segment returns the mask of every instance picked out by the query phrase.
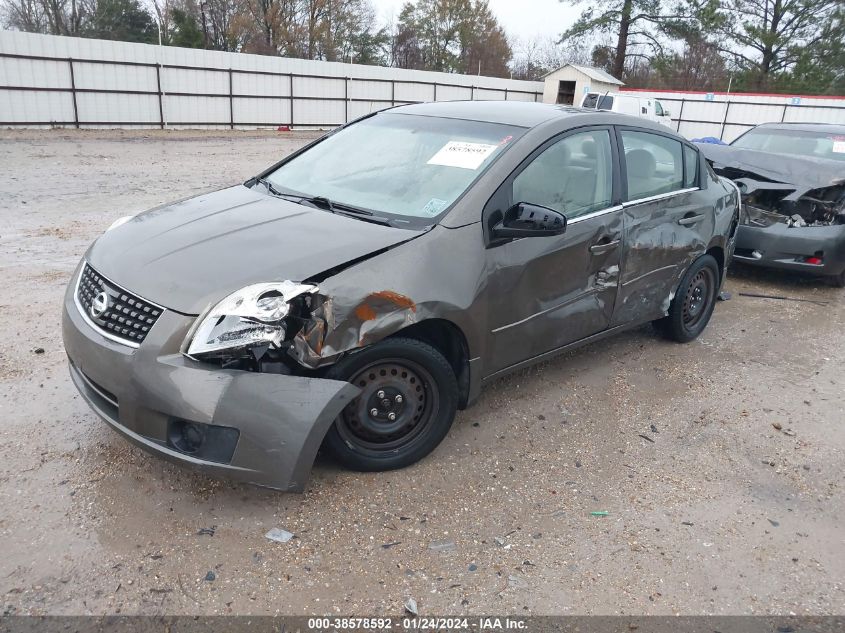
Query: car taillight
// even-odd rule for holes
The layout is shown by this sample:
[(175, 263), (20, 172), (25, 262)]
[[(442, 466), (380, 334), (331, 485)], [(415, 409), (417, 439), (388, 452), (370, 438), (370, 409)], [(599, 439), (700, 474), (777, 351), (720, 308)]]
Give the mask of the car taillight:
[(821, 265), (823, 264), (823, 260), (819, 257), (813, 256), (809, 257), (806, 257), (803, 262), (809, 264), (814, 265)]

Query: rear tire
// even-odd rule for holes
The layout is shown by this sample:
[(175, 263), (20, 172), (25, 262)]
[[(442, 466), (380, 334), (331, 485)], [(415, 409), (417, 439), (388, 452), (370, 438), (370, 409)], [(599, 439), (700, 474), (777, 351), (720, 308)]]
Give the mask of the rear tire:
[(719, 290), (719, 268), (715, 259), (710, 255), (703, 255), (694, 261), (682, 278), (676, 294), (671, 303), (667, 316), (654, 322), (656, 330), (668, 339), (683, 343), (689, 342), (698, 337), (705, 328), (711, 317)]
[(448, 361), (433, 347), (415, 339), (389, 338), (344, 358), (329, 369), (326, 378), (348, 381), (362, 390), (358, 397), (343, 410), (326, 435), (324, 445), (342, 465), (350, 469), (360, 471), (382, 471), (403, 468), (422, 459), (438, 446), (450, 429), (457, 409), (458, 391), (456, 377)]

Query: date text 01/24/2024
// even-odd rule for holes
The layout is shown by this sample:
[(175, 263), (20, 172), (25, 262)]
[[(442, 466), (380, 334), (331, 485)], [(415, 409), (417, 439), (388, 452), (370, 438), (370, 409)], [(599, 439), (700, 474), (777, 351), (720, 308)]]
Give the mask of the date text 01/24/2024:
[(526, 622), (520, 619), (503, 617), (480, 617), (476, 618), (456, 617), (408, 617), (397, 620), (390, 618), (356, 618), (308, 618), (308, 629), (312, 631), (371, 631), (404, 630), (430, 630), (434, 631), (463, 630), (522, 630), (526, 628)]

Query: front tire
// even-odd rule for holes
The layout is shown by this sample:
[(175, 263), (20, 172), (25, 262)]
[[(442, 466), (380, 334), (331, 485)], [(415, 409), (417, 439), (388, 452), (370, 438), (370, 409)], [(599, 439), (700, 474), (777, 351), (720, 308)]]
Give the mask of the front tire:
[(686, 343), (698, 337), (705, 328), (712, 315), (719, 289), (720, 272), (716, 260), (710, 255), (703, 255), (694, 261), (682, 278), (676, 294), (671, 303), (667, 316), (654, 322), (656, 328), (663, 336), (677, 342)]
[(358, 397), (343, 410), (326, 435), (324, 445), (342, 465), (350, 469), (360, 471), (384, 471), (405, 467), (427, 456), (442, 440), (449, 431), (457, 409), (458, 389), (454, 371), (443, 355), (430, 345), (414, 339), (389, 338), (344, 358), (329, 369), (325, 377), (350, 382), (362, 390)]

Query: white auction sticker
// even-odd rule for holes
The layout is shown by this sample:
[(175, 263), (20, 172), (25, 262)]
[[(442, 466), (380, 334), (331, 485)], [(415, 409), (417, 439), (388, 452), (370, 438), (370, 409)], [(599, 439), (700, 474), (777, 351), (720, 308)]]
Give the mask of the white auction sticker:
[(485, 159), (491, 155), (498, 147), (498, 145), (482, 144), (478, 143), (466, 142), (450, 141), (439, 150), (432, 158), (428, 160), (428, 164), (454, 167), (474, 170), (478, 169)]
[(845, 153), (845, 140), (839, 141), (833, 141), (833, 146), (832, 151), (835, 153)]

